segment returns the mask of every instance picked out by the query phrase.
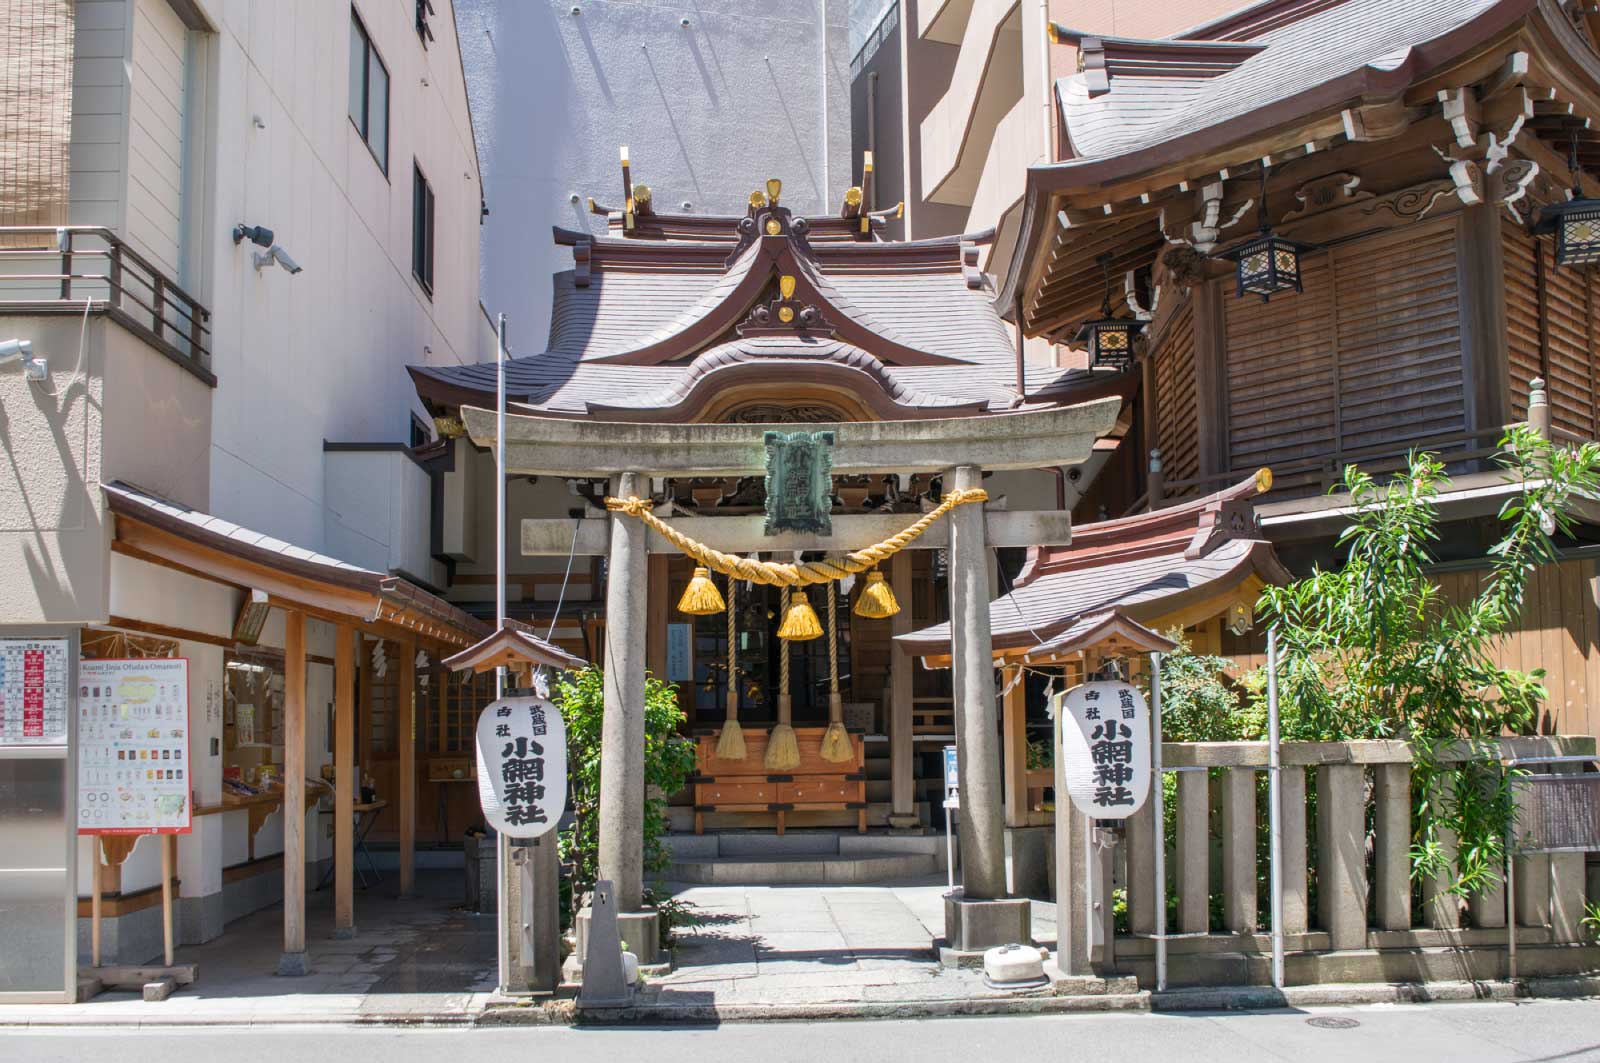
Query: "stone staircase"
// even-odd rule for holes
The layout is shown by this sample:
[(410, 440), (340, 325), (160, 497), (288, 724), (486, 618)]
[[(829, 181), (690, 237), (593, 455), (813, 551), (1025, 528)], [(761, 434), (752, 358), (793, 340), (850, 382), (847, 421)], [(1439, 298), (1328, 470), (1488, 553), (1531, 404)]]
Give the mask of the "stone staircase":
[(678, 883), (733, 885), (851, 884), (899, 882), (936, 876), (945, 872), (945, 843), (943, 835), (859, 834), (852, 831), (820, 830), (792, 830), (783, 835), (764, 831), (721, 831), (700, 835), (673, 833), (666, 839), (674, 858), (665, 878)]

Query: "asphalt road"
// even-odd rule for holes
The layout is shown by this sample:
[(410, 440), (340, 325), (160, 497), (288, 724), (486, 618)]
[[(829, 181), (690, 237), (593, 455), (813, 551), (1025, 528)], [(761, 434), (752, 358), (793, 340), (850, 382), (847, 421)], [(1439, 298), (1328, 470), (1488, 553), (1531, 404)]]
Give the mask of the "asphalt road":
[(1093, 1061), (1218, 1060), (1228, 1063), (1262, 1060), (1428, 1063), (1437, 1060), (1600, 1061), (1600, 1002), (1545, 1002), (1518, 1004), (1485, 1003), (1382, 1006), (1223, 1014), (1104, 1014), (870, 1022), (732, 1024), (718, 1028), (535, 1028), (431, 1029), (351, 1027), (121, 1028), (29, 1030), (0, 1029), (0, 1060), (39, 1063), (113, 1059), (120, 1063), (185, 1063), (189, 1060), (224, 1060), (230, 1063), (282, 1063), (286, 1060), (326, 1060), (338, 1063), (410, 1063), (527, 1058), (573, 1063), (643, 1060), (649, 1063), (832, 1063), (971, 1060), (981, 1063), (1051, 1060)]

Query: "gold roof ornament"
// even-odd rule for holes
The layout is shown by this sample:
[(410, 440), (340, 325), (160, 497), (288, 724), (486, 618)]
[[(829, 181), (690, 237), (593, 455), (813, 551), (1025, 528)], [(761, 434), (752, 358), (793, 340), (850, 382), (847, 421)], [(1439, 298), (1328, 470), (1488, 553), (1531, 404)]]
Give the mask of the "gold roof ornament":
[(764, 208), (767, 204), (767, 199), (765, 195), (762, 191), (758, 190), (752, 192), (749, 197), (749, 205), (752, 210), (758, 210)]
[(766, 185), (767, 197), (770, 204), (775, 206), (778, 204), (782, 186), (781, 179), (773, 178), (767, 180)]
[(633, 185), (633, 197), (636, 208), (643, 206), (651, 202), (652, 192), (648, 185), (640, 184)]
[(779, 288), (781, 296), (785, 300), (791, 300), (795, 291), (797, 283), (796, 277), (792, 275), (781, 275), (779, 281)]
[(845, 191), (844, 196), (844, 201), (847, 206), (852, 207), (859, 207), (862, 201), (862, 190), (860, 186), (852, 186)]
[(1254, 483), (1258, 494), (1264, 494), (1271, 490), (1273, 483), (1273, 474), (1270, 467), (1262, 467), (1254, 474)]

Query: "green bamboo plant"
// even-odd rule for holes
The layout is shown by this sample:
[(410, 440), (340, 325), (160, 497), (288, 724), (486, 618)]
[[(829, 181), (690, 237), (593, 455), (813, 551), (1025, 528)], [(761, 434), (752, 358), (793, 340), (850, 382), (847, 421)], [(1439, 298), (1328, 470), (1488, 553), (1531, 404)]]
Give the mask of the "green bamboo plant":
[(1494, 761), (1499, 735), (1527, 731), (1545, 694), (1542, 669), (1523, 671), (1500, 667), (1493, 659), (1494, 644), (1518, 621), (1530, 572), (1557, 557), (1551, 537), (1569, 532), (1572, 501), (1600, 490), (1600, 445), (1556, 446), (1521, 424), (1504, 435), (1497, 460), (1519, 488), (1500, 509), (1501, 539), (1489, 550), (1491, 569), (1476, 598), (1464, 604), (1447, 603), (1429, 573), (1438, 539), (1437, 497), (1447, 475), (1438, 456), (1412, 454), (1408, 468), (1383, 485), (1355, 465), (1346, 468), (1343, 483), (1354, 516), (1337, 541), (1348, 554), (1343, 565), (1263, 592), (1259, 608), (1266, 622), (1279, 628), (1284, 737), (1306, 740), (1402, 738), (1414, 746), (1413, 876), (1450, 882), (1452, 891), (1463, 894), (1493, 887), (1503, 866), (1503, 830), (1512, 806), (1508, 777)]

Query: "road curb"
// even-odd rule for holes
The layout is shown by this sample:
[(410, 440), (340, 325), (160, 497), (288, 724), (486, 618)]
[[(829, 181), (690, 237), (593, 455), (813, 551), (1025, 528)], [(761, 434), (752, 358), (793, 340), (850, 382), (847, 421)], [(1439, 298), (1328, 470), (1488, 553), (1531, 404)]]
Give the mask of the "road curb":
[(795, 1004), (649, 1005), (614, 1008), (582, 1008), (572, 1001), (488, 1008), (477, 1018), (478, 1026), (518, 1025), (716, 1025), (725, 1023), (848, 1020), (881, 1020), (1000, 1015), (1031, 1015), (1081, 1012), (1148, 1011), (1151, 995), (1144, 991), (1128, 994), (1061, 996), (1042, 994), (1013, 997), (988, 997), (869, 1002), (857, 1001)]

